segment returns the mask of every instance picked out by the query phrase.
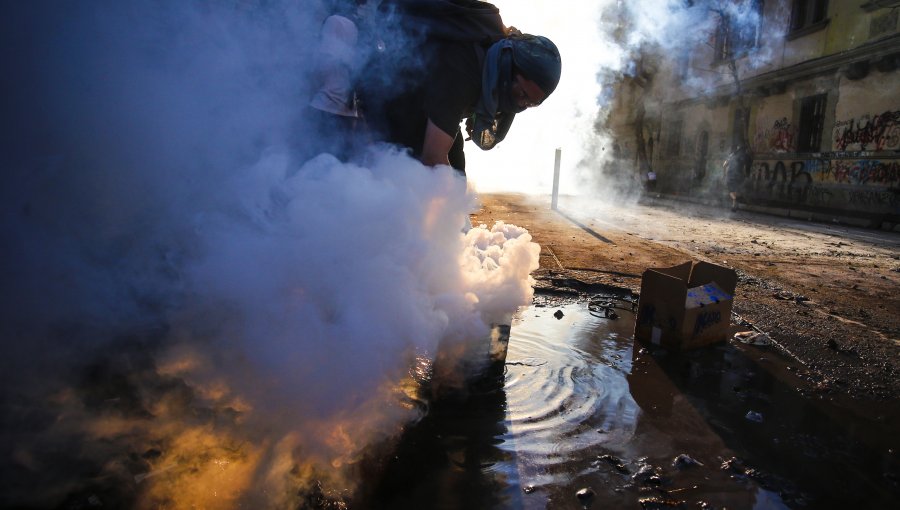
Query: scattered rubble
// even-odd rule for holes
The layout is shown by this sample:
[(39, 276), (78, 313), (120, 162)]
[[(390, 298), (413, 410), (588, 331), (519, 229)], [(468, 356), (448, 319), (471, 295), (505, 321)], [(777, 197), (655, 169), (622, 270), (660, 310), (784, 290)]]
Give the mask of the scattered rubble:
[(632, 476), (632, 481), (641, 485), (648, 485), (659, 486), (668, 483), (668, 480), (661, 476), (661, 470), (644, 461), (642, 461), (638, 470)]
[(590, 488), (583, 488), (576, 492), (576, 497), (580, 500), (584, 501), (592, 498), (596, 493)]
[(750, 410), (752, 411), (748, 411), (745, 417), (748, 421), (752, 421), (757, 423), (761, 423), (765, 420), (763, 420), (763, 416), (761, 413), (754, 411)]
[(681, 470), (692, 467), (697, 466), (703, 466), (703, 464), (690, 456), (686, 454), (679, 454), (673, 461), (672, 465), (677, 469)]
[(759, 346), (768, 346), (772, 344), (771, 338), (765, 333), (753, 331), (748, 331), (744, 332), (735, 333), (733, 339), (745, 344)]
[(616, 457), (611, 455), (606, 454), (598, 457), (598, 459), (605, 462), (615, 468), (619, 473), (626, 474), (630, 474), (630, 470), (628, 468), (620, 459)]

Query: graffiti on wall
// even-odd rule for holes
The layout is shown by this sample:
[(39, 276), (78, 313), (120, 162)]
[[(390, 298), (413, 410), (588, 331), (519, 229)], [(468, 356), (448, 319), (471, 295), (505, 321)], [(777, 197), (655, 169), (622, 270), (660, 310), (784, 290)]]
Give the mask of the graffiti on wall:
[(831, 169), (823, 175), (830, 178), (837, 183), (847, 183), (857, 185), (900, 186), (900, 162), (896, 161), (866, 160), (849, 161), (845, 160), (832, 161)]
[(771, 128), (766, 128), (758, 129), (755, 135), (754, 142), (756, 152), (790, 152), (794, 150), (794, 130), (791, 124), (785, 116), (781, 119), (775, 120)]
[(869, 211), (896, 211), (900, 197), (900, 160), (862, 159), (838, 159), (818, 158), (805, 160), (786, 160), (754, 161), (745, 189), (747, 196), (751, 199), (757, 199), (802, 205), (833, 208), (844, 208)]
[(868, 208), (888, 207), (896, 209), (900, 203), (897, 192), (893, 191), (863, 190), (853, 190), (849, 192), (849, 203), (858, 206), (862, 206)]
[(750, 180), (754, 189), (757, 193), (761, 192), (769, 198), (794, 202), (806, 202), (812, 181), (812, 177), (806, 169), (806, 161), (784, 161), (778, 160), (771, 166), (769, 161), (754, 162), (751, 172)]
[(858, 150), (862, 151), (871, 150), (891, 150), (900, 148), (900, 110), (886, 111), (878, 115), (865, 115), (857, 118), (836, 122), (833, 132), (834, 140), (834, 149), (842, 151), (851, 150)]

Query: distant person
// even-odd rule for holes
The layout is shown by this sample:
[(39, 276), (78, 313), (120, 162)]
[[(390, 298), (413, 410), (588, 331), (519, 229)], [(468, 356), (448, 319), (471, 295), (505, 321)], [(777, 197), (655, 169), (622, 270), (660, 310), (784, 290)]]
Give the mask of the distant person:
[(656, 188), (657, 178), (657, 174), (652, 170), (647, 171), (647, 180), (646, 184), (648, 192), (655, 192)]
[(739, 198), (739, 194), (743, 186), (750, 160), (750, 155), (745, 145), (739, 143), (728, 156), (723, 164), (725, 183), (731, 202), (731, 210), (736, 211)]
[[(541, 104), (556, 88), (561, 74), (561, 58), (557, 48), (548, 38), (522, 33), (515, 29), (505, 27), (496, 7), (486, 2), (470, 0), (436, 0), (394, 1), (407, 12), (401, 22), (424, 34), (422, 44), (413, 50), (401, 48), (394, 51), (410, 51), (409, 59), (425, 58), (422, 68), (410, 70), (396, 81), (403, 90), (369, 89), (367, 104), (375, 113), (368, 116), (370, 121), (379, 123), (385, 140), (406, 147), (425, 165), (448, 165), (464, 173), (465, 161), (460, 123), (465, 119), (467, 132), (474, 143), (483, 150), (488, 150), (504, 139), (516, 114)], [(364, 75), (361, 81), (366, 82), (370, 77)]]

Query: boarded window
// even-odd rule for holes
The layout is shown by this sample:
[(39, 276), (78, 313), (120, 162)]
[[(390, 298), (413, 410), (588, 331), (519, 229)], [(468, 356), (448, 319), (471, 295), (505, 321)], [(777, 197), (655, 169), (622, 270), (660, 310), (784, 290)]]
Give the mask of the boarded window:
[(814, 25), (825, 20), (827, 16), (828, 0), (793, 0), (791, 19), (791, 31), (798, 31)]
[(825, 113), (825, 109), (827, 94), (821, 94), (819, 95), (811, 96), (801, 99), (800, 108), (800, 113), (797, 148), (798, 152), (819, 152), (821, 149), (821, 144)]

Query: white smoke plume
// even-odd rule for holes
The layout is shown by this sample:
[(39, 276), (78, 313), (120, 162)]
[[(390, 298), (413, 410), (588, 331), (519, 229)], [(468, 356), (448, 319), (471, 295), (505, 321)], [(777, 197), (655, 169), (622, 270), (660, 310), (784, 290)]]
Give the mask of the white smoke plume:
[(359, 163), (342, 163), (326, 153), (305, 160), (321, 141), (303, 119), (311, 54), (325, 10), (318, 2), (30, 2), (12, 7), (0, 26), (10, 73), (4, 85), (2, 220), (4, 285), (0, 305), (3, 431), (0, 506), (52, 507), (97, 502), (139, 508), (296, 507), (313, 480), (333, 480), (336, 487), (352, 487), (352, 467), (371, 443), (387, 440), (420, 413), (404, 383), (416, 356), (434, 357), (439, 346), (486, 338), (490, 327), (530, 300), (539, 249), (524, 229), (502, 224), (460, 232), (475, 202), (464, 181), (448, 168), (427, 168), (393, 147), (374, 147)]
[[(659, 97), (671, 100), (680, 89), (698, 97), (713, 93), (717, 87), (732, 81), (726, 65), (712, 65), (712, 53), (718, 20), (716, 8), (730, 16), (735, 29), (759, 38), (760, 45), (738, 62), (740, 75), (760, 69), (774, 61), (773, 48), (766, 40), (778, 40), (784, 32), (784, 26), (760, 25), (754, 0), (603, 0), (588, 2), (568, 2), (563, 9), (555, 2), (518, 2), (514, 0), (495, 0), (507, 23), (525, 31), (549, 36), (560, 48), (563, 64), (562, 78), (556, 91), (539, 107), (519, 115), (507, 139), (490, 152), (468, 154), (473, 181), (480, 191), (515, 191), (545, 195), (551, 193), (555, 148), (562, 148), (560, 193), (564, 195), (586, 195), (612, 202), (635, 187), (634, 157), (613, 160), (614, 142), (605, 128), (611, 102), (618, 99), (615, 84), (636, 74), (636, 61), (642, 51), (666, 62), (672, 71), (684, 63), (683, 75), (658, 73), (652, 86)], [(772, 19), (787, 19), (790, 13), (780, 13)], [(603, 175), (617, 174), (621, 179), (609, 179)], [(648, 60), (647, 66), (658, 64)]]

